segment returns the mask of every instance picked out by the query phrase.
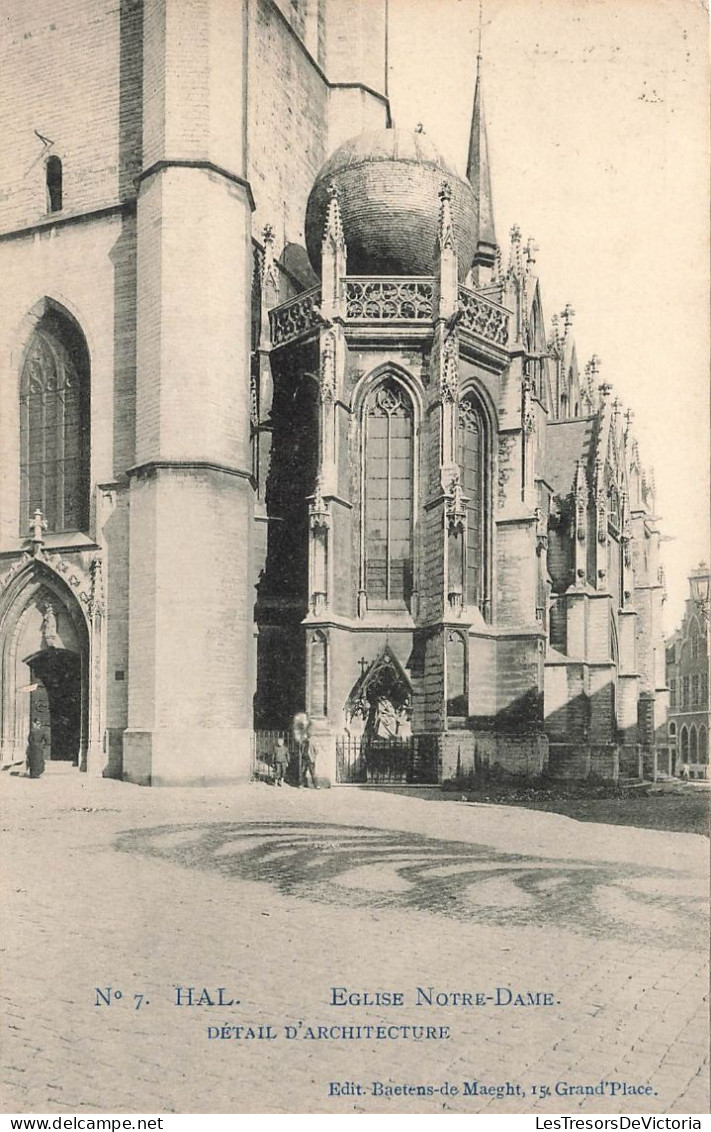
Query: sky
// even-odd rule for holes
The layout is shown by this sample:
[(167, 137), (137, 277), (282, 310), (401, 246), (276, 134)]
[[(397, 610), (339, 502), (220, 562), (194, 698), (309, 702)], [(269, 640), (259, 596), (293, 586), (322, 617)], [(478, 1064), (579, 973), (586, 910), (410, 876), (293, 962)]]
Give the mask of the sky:
[[(612, 382), (614, 392), (632, 412), (644, 466), (654, 468), (660, 528), (668, 539), (662, 546), (668, 593), (664, 624), (670, 633), (681, 620), (689, 571), (709, 555), (709, 128), (708, 13), (698, 0), (482, 0), (483, 81), (497, 238), (507, 257), (510, 227), (518, 222), (524, 240), (534, 237), (546, 321), (570, 302), (575, 310), (574, 330), (581, 367), (595, 352), (602, 360), (600, 380)], [(476, 65), (480, 0), (390, 0), (389, 92), (395, 126), (414, 127), (418, 122), (461, 172), (465, 171)]]

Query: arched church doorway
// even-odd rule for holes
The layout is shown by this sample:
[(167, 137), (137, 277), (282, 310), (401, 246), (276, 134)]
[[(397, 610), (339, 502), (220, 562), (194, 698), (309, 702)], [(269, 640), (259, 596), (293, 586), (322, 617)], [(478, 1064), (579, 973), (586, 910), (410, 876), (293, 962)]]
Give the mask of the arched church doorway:
[(19, 762), (25, 759), (30, 728), (38, 725), (45, 761), (70, 763), (86, 770), (89, 735), (89, 631), (86, 619), (77, 599), (67, 585), (40, 561), (36, 560), (21, 571), (0, 597), (0, 750), (3, 762)]
[(51, 648), (36, 654), (25, 661), (31, 672), (29, 720), (40, 720), (46, 759), (54, 761), (69, 761), (78, 766), (81, 746), (81, 710), (82, 698), (81, 659), (78, 654), (65, 649)]

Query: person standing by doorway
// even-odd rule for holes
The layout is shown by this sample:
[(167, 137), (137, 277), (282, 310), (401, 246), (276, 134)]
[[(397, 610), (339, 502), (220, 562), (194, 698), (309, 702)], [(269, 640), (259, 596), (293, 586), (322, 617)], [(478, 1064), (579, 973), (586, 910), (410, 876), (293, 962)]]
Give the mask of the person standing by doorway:
[(302, 774), (301, 784), (304, 788), (309, 786), (309, 778), (310, 776), (312, 788), (317, 789), (317, 783), (315, 775), (316, 753), (313, 741), (307, 733), (302, 742), (300, 753), (301, 774)]
[(283, 737), (277, 737), (273, 758), (274, 764), (274, 771), (275, 785), (282, 787), (289, 761), (289, 752), (287, 748)]
[(30, 778), (38, 778), (43, 774), (45, 767), (45, 746), (41, 719), (34, 718), (31, 723), (26, 752), (28, 774)]
[(316, 749), (310, 737), (310, 721), (308, 715), (304, 712), (299, 712), (294, 717), (292, 725), (296, 757), (297, 785), (307, 787), (310, 776), (313, 788), (318, 788), (315, 776)]

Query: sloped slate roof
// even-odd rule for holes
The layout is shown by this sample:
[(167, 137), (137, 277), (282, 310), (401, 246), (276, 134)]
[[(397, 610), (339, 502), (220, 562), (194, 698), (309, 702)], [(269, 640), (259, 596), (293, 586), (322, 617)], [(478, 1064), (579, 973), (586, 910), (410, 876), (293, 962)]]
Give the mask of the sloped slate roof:
[(577, 460), (584, 460), (586, 470), (589, 466), (595, 436), (596, 416), (571, 420), (550, 422), (547, 426), (546, 441), (545, 479), (552, 487), (555, 495), (565, 497), (573, 490)]

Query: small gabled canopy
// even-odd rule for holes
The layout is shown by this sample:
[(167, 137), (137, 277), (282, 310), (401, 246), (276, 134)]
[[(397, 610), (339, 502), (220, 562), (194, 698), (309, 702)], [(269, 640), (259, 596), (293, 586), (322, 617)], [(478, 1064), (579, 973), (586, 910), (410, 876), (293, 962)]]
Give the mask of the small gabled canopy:
[(371, 704), (381, 696), (387, 696), (398, 711), (411, 704), (412, 688), (405, 670), (387, 643), (371, 665), (363, 671), (350, 692), (346, 705), (347, 716), (361, 715), (367, 717)]

